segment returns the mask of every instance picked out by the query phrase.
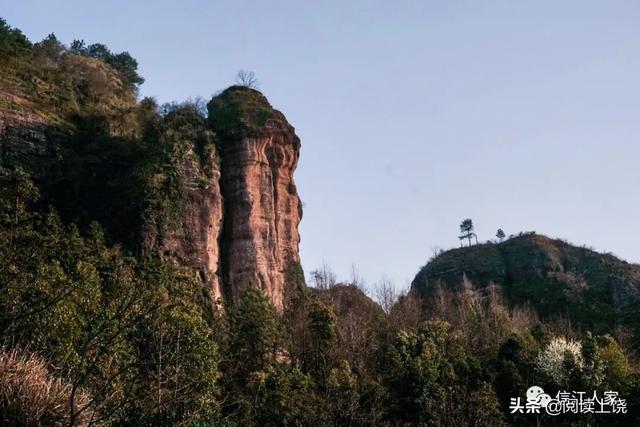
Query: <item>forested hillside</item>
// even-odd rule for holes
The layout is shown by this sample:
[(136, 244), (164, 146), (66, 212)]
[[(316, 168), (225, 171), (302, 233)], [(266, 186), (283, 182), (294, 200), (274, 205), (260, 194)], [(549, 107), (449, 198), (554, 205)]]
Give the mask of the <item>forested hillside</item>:
[(564, 241), (533, 233), (525, 233), (502, 242), (474, 245), (441, 253), (424, 266), (416, 276), (412, 285), (415, 290), (425, 294), (431, 293), (441, 286), (453, 289), (459, 288), (465, 278), (480, 288), (496, 284), (511, 305), (529, 304), (544, 318), (563, 316), (579, 325), (600, 332), (611, 332), (619, 328), (634, 331), (640, 322), (640, 265), (627, 263), (610, 254), (602, 254), (588, 248), (574, 246)]
[[(200, 100), (160, 105), (150, 98), (139, 99), (138, 90), (143, 81), (130, 54), (112, 52), (104, 45), (74, 41), (66, 46), (52, 35), (35, 44), (3, 20), (0, 24), (0, 426), (72, 425), (155, 426), (369, 426), (638, 425), (640, 421), (640, 378), (632, 324), (610, 318), (601, 307), (618, 314), (618, 300), (634, 290), (636, 267), (623, 267), (613, 259), (572, 255), (570, 265), (557, 257), (564, 269), (546, 270), (535, 277), (547, 277), (552, 270), (573, 278), (579, 272), (594, 290), (609, 289), (600, 279), (612, 268), (621, 273), (617, 292), (611, 300), (586, 292), (566, 310), (538, 302), (549, 291), (528, 280), (524, 286), (502, 253), (496, 256), (496, 275), (492, 266), (462, 278), (458, 271), (449, 278), (435, 272), (448, 256), (436, 259), (416, 278), (415, 290), (401, 296), (390, 293), (384, 304), (375, 303), (358, 284), (326, 282), (320, 287), (307, 286), (298, 258), (298, 225), (303, 211), (293, 179), (301, 143), (283, 114), (273, 108), (261, 92), (241, 84), (223, 90), (207, 103)], [(568, 414), (552, 418), (545, 414), (511, 413), (511, 399), (522, 396), (535, 384), (553, 396), (560, 390), (615, 391), (627, 402), (627, 411), (616, 415)], [(420, 292), (422, 280), (437, 275), (443, 282), (436, 292)], [(469, 264), (485, 263), (469, 251)], [(535, 258), (518, 258), (525, 266)], [(560, 283), (579, 286), (580, 279)]]

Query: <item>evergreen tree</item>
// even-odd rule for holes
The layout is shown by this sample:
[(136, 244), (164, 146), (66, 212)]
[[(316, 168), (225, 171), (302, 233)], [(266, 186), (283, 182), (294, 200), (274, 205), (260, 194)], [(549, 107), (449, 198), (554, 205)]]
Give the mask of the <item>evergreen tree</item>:
[(473, 221), (469, 218), (467, 218), (462, 221), (460, 225), (460, 231), (461, 235), (459, 236), (459, 240), (468, 239), (469, 246), (471, 246), (471, 238), (475, 236), (475, 233), (473, 232), (474, 228)]

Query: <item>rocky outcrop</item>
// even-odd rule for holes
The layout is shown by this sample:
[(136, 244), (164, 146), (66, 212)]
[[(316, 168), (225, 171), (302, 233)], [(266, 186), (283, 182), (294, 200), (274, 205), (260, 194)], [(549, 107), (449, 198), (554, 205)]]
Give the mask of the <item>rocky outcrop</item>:
[[(19, 112), (19, 118), (0, 113), (0, 171), (14, 165), (24, 165), (35, 180), (41, 183), (44, 203), (54, 205), (65, 220), (84, 226), (94, 219), (101, 223), (112, 240), (136, 249), (155, 252), (164, 259), (189, 268), (209, 288), (212, 299), (233, 303), (249, 287), (259, 288), (267, 294), (277, 309), (283, 310), (288, 272), (299, 266), (299, 224), (302, 212), (293, 177), (299, 157), (300, 141), (282, 113), (274, 109), (259, 91), (235, 85), (214, 97), (208, 105), (209, 117), (205, 119), (191, 107), (178, 107), (154, 119), (152, 115), (137, 125), (139, 130), (124, 138), (110, 126), (100, 126), (99, 132), (76, 116), (72, 126), (60, 126), (62, 119), (49, 117), (43, 108), (12, 95), (10, 112)], [(138, 104), (138, 114), (142, 114), (144, 107)], [(65, 135), (54, 138), (52, 132)]]
[(180, 183), (179, 217), (176, 224), (170, 227), (163, 227), (158, 224), (148, 224), (144, 233), (144, 247), (156, 250), (164, 259), (171, 259), (184, 266), (191, 268), (196, 276), (200, 280), (209, 288), (213, 302), (220, 302), (223, 297), (219, 270), (220, 262), (219, 242), (222, 228), (223, 212), (223, 203), (220, 187), (220, 173), (217, 167), (211, 167), (206, 172), (202, 166), (203, 160), (212, 165), (216, 162), (212, 155), (202, 159), (195, 153), (192, 146), (188, 146), (175, 167), (181, 178)]
[(28, 170), (35, 169), (37, 165), (42, 170), (42, 164), (49, 165), (51, 157), (51, 152), (54, 148), (51, 143), (52, 139), (51, 134), (59, 134), (63, 131), (51, 125), (52, 120), (40, 111), (35, 104), (24, 97), (4, 90), (0, 89), (0, 139), (0, 178), (4, 173), (5, 168), (15, 165), (19, 165)]
[(221, 245), (221, 266), (225, 296), (235, 301), (247, 287), (261, 288), (271, 299), (276, 308), (282, 309), (284, 298), (287, 269), (299, 262), (298, 244), (300, 239), (297, 228), (302, 216), (301, 205), (292, 176), (299, 158), (300, 142), (292, 127), (281, 113), (273, 109), (263, 95), (252, 89), (237, 86), (227, 89), (209, 103), (210, 126), (216, 132), (221, 160), (221, 189), (224, 201), (224, 214)]
[[(300, 240), (297, 228), (302, 215), (301, 206), (293, 178), (299, 155), (300, 142), (293, 128), (281, 113), (273, 109), (262, 94), (252, 89), (236, 86), (228, 89), (212, 99), (208, 106), (209, 114), (208, 124), (197, 131), (198, 135), (213, 132), (212, 140), (203, 137), (199, 144), (191, 141), (198, 138), (186, 132), (176, 138), (182, 142), (173, 146), (172, 152), (179, 151), (180, 155), (170, 167), (171, 173), (180, 177), (177, 199), (160, 205), (173, 205), (177, 216), (172, 219), (165, 209), (151, 216), (153, 220), (144, 235), (146, 248), (154, 248), (164, 257), (191, 268), (210, 289), (213, 299), (231, 302), (237, 301), (245, 289), (252, 287), (261, 289), (268, 295), (276, 308), (282, 310), (284, 304), (288, 270), (299, 263), (298, 245)], [(201, 147), (215, 145), (206, 155)], [(166, 193), (172, 191), (164, 187), (159, 190)], [(170, 135), (177, 137), (173, 128)]]

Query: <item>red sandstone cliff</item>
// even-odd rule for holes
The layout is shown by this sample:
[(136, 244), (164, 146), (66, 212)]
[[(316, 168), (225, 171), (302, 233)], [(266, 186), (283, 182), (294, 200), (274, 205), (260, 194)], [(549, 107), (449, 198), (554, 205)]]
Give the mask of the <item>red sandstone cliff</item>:
[(231, 87), (209, 102), (210, 125), (216, 133), (221, 161), (221, 189), (224, 201), (224, 212), (221, 245), (221, 266), (225, 297), (235, 300), (247, 287), (258, 287), (269, 295), (276, 308), (281, 309), (283, 305), (286, 270), (299, 261), (298, 245), (300, 240), (297, 228), (302, 216), (301, 205), (292, 176), (299, 158), (300, 142), (292, 127), (281, 113), (273, 109), (263, 95), (254, 90), (242, 87)]
[(219, 183), (221, 174), (216, 166), (204, 171), (201, 162), (216, 163), (213, 155), (199, 161), (192, 147), (188, 145), (175, 168), (181, 173), (180, 191), (182, 196), (179, 223), (165, 229), (157, 224), (147, 224), (144, 234), (144, 246), (158, 251), (163, 258), (173, 260), (194, 270), (194, 275), (210, 288), (212, 300), (218, 301), (222, 296), (219, 266), (220, 257), (219, 242), (222, 230), (223, 210), (223, 202)]
[[(46, 121), (41, 108), (21, 99), (11, 111), (19, 111), (23, 120), (0, 114), (0, 155), (0, 173), (8, 161), (29, 166), (28, 170), (41, 182), (59, 182), (58, 187), (44, 192), (48, 201), (61, 209), (96, 200), (88, 198), (73, 199), (86, 177), (81, 174), (48, 177), (49, 170), (64, 171), (56, 162), (62, 148), (76, 164), (82, 159), (83, 168), (73, 163), (77, 170), (92, 170), (90, 194), (98, 194), (102, 205), (86, 209), (97, 217), (116, 238), (129, 239), (169, 260), (189, 268), (210, 289), (212, 298), (234, 303), (247, 287), (258, 287), (269, 296), (277, 309), (283, 309), (287, 271), (299, 265), (299, 224), (302, 212), (293, 177), (299, 156), (300, 141), (282, 113), (274, 109), (260, 92), (245, 87), (233, 86), (214, 97), (208, 105), (209, 115), (208, 121), (201, 117), (174, 118), (175, 123), (160, 128), (151, 149), (161, 148), (159, 156), (145, 154), (143, 164), (119, 154), (119, 149), (128, 150), (127, 143), (108, 140), (106, 136), (90, 146), (80, 136), (77, 150), (69, 145), (66, 137), (57, 142), (49, 136), (62, 130)], [(147, 203), (149, 192), (153, 192), (157, 204), (139, 211), (134, 205)], [(144, 182), (128, 182), (138, 168), (144, 168)], [(121, 199), (125, 208), (112, 209), (111, 201)], [(178, 183), (176, 193), (167, 192), (171, 179)], [(171, 121), (168, 116), (160, 121)], [(77, 219), (69, 214), (71, 222)], [(183, 128), (180, 120), (186, 120)]]

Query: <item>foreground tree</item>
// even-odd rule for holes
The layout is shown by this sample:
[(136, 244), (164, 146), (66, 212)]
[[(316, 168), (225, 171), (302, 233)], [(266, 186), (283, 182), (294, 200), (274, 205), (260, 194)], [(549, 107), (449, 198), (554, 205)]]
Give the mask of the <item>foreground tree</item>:
[(389, 394), (389, 420), (393, 423), (404, 423), (410, 425), (476, 425), (499, 426), (505, 425), (504, 417), (500, 411), (496, 396), (490, 384), (483, 382), (478, 361), (459, 345), (446, 322), (426, 322), (414, 333), (399, 332), (386, 351), (385, 362), (385, 381)]
[(173, 424), (216, 413), (217, 351), (202, 299), (203, 293), (191, 276), (176, 268), (152, 258), (137, 261), (123, 255), (119, 248), (108, 246), (100, 227), (94, 223), (85, 236), (74, 226), (65, 226), (54, 211), (44, 216), (28, 209), (36, 195), (25, 173), (16, 171), (14, 180), (5, 186), (0, 195), (0, 335), (5, 342), (45, 356), (69, 385), (65, 406), (60, 409), (70, 425), (77, 425), (90, 414), (93, 421), (105, 424), (142, 423)]

